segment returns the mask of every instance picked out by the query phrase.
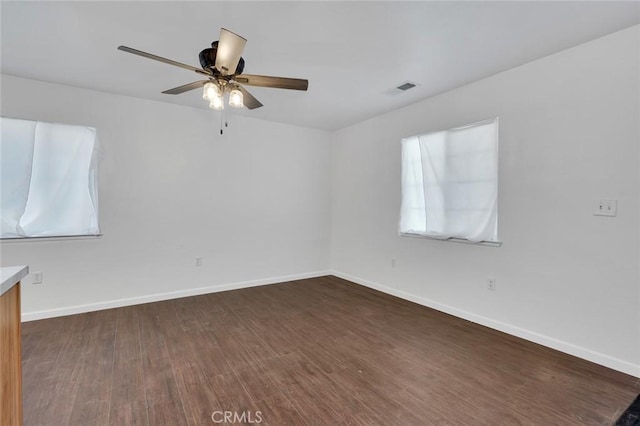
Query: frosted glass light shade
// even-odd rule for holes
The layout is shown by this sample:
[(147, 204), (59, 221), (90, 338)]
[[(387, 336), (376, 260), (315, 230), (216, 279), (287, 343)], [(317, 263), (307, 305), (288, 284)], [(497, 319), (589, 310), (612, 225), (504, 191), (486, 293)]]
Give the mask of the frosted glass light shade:
[(218, 110), (223, 110), (224, 108), (224, 104), (223, 97), (221, 93), (218, 93), (218, 94), (210, 99), (210, 103), (209, 106), (211, 109)]
[(204, 85), (203, 92), (203, 99), (212, 101), (211, 100), (215, 97), (220, 95), (220, 91), (219, 87), (215, 84), (211, 82), (209, 82)]
[(229, 95), (229, 105), (232, 107), (238, 108), (242, 108), (244, 106), (243, 103), (243, 95), (241, 91), (237, 89), (232, 89)]

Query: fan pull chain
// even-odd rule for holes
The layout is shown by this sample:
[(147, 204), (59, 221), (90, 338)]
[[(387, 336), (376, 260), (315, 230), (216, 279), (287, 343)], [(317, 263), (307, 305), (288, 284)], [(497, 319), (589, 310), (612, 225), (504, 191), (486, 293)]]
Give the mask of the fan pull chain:
[(224, 113), (224, 111), (221, 111), (220, 114), (220, 134), (223, 135), (223, 119), (224, 117), (224, 128), (228, 128), (228, 121), (226, 115), (223, 117)]

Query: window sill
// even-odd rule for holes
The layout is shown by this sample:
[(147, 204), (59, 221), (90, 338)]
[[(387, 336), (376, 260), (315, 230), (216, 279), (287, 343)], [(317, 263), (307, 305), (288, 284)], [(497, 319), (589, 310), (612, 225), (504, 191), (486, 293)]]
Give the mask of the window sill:
[(441, 239), (423, 235), (407, 233), (399, 233), (399, 236), (403, 237), (407, 237), (424, 239), (428, 239), (437, 241), (448, 242), (453, 242), (467, 244), (487, 246), (494, 247), (500, 247), (503, 243), (500, 241), (489, 241), (473, 242), (465, 239), (457, 238), (453, 238)]
[(100, 239), (104, 234), (97, 234), (95, 235), (84, 235), (62, 236), (31, 237), (13, 238), (0, 238), (0, 244), (11, 243), (25, 243), (39, 241), (62, 241), (77, 240)]

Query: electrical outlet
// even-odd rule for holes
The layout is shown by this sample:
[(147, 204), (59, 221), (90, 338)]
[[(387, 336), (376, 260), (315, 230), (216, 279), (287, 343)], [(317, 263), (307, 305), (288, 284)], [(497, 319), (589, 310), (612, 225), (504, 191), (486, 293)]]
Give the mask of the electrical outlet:
[(195, 266), (200, 267), (198, 266), (202, 266), (202, 257), (196, 257), (195, 260)]
[(487, 279), (487, 289), (492, 291), (496, 290), (496, 279), (491, 277)]
[(42, 284), (43, 282), (43, 273), (41, 272), (36, 272), (32, 273), (33, 280), (32, 278), (32, 284)]

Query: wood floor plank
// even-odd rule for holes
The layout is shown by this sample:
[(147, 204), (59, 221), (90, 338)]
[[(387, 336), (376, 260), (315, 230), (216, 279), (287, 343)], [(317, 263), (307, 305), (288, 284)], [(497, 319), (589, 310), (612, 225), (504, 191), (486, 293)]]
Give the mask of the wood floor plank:
[(52, 396), (57, 383), (59, 379), (54, 370), (55, 361), (42, 361), (30, 360), (23, 362), (23, 407), (25, 407), (23, 415), (23, 422), (27, 425), (45, 425), (50, 417), (52, 402), (56, 402)]
[(213, 377), (209, 377), (208, 381), (210, 388), (214, 390), (215, 401), (211, 411), (226, 411), (241, 412), (255, 409), (253, 400), (237, 377), (233, 372), (229, 372)]
[(234, 354), (235, 356), (226, 357), (225, 359), (229, 367), (233, 369), (240, 368), (266, 358), (277, 356), (277, 353), (259, 337), (259, 335), (249, 328), (234, 314), (229, 313), (220, 316), (219, 321), (211, 326), (209, 332), (216, 343), (225, 354)]
[(295, 408), (291, 401), (283, 393), (279, 392), (269, 397), (255, 403), (256, 410), (253, 412), (255, 420), (261, 419), (260, 424), (276, 426), (303, 426), (309, 424)]
[(183, 425), (187, 423), (179, 392), (177, 387), (165, 338), (165, 334), (175, 323), (175, 312), (167, 301), (154, 304), (142, 305), (140, 309), (141, 314), (139, 320), (143, 367), (143, 377), (145, 389), (148, 419), (150, 425)]
[(137, 309), (130, 307), (117, 309), (114, 362), (112, 372), (112, 387), (111, 391), (109, 419), (111, 425), (124, 424), (148, 425), (148, 420), (146, 406), (146, 396), (139, 321)]
[(145, 401), (135, 401), (130, 403), (114, 405), (110, 406), (109, 423), (110, 426), (121, 426), (125, 425), (130, 426), (149, 426), (146, 403)]
[(330, 374), (326, 374), (310, 359), (301, 353), (293, 352), (285, 356), (269, 360), (260, 364), (259, 373), (272, 378), (273, 382), (277, 384), (278, 388), (285, 390), (288, 397), (298, 412), (316, 421), (323, 419), (331, 412), (334, 418), (342, 418), (359, 413), (371, 414), (361, 401), (354, 396), (354, 394), (334, 381)]
[(207, 377), (205, 377), (198, 362), (195, 361), (173, 362), (173, 370), (176, 380), (176, 384), (182, 401), (182, 405), (188, 425), (201, 425), (210, 423), (212, 413), (217, 404), (216, 395), (209, 382)]
[(108, 425), (112, 384), (117, 310), (107, 310), (92, 313), (94, 322), (83, 331), (83, 336), (87, 337), (77, 364), (77, 376), (74, 369), (74, 377), (77, 377), (78, 383), (77, 394), (70, 415), (69, 424), (81, 424), (90, 419), (95, 419), (96, 424)]
[(23, 380), (25, 425), (119, 425), (168, 426), (213, 424), (212, 413), (232, 413), (238, 421), (256, 420), (257, 412), (266, 425), (507, 425), (611, 425), (640, 392), (640, 380), (588, 362), (340, 279), (329, 276), (31, 322), (23, 324)]
[(254, 402), (267, 399), (280, 392), (273, 380), (267, 375), (262, 372), (255, 362), (253, 363), (234, 370), (236, 377), (245, 389)]
[(149, 422), (149, 425), (185, 426), (188, 425), (182, 406), (177, 400), (173, 398), (167, 399), (158, 399), (147, 403), (147, 410)]

